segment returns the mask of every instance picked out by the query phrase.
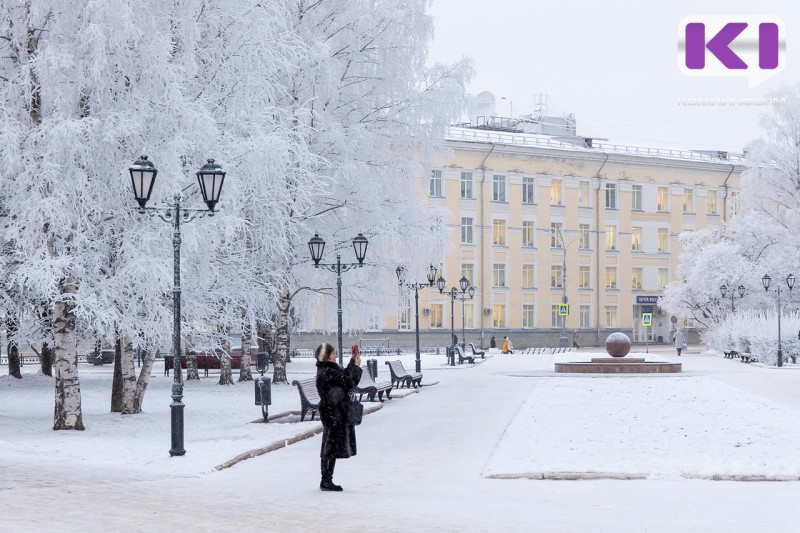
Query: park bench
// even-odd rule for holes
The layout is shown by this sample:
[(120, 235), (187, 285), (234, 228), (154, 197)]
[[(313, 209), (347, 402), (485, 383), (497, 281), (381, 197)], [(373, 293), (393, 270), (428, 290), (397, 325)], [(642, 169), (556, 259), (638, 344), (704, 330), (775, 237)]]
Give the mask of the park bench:
[(376, 393), (380, 402), (383, 402), (383, 393), (386, 392), (387, 399), (391, 399), (390, 395), (393, 387), (392, 383), (388, 382), (384, 382), (379, 384), (374, 381), (367, 367), (362, 366), (362, 372), (360, 380), (355, 389), (359, 396), (359, 400), (360, 402), (363, 395), (367, 394), (369, 401), (374, 401)]
[(460, 345), (456, 345), (456, 349), (458, 356), (458, 364), (462, 364), (466, 359), (470, 364), (474, 364), (474, 355), (465, 355)]
[(469, 347), (470, 346), (473, 353), (473, 354), (478, 355), (483, 359), (485, 358), (485, 352), (486, 351), (477, 349), (473, 343), (469, 343)]
[(301, 421), (304, 421), (305, 414), (310, 410), (311, 412), (311, 419), (313, 422), (315, 414), (319, 411), (320, 399), (316, 385), (316, 377), (304, 380), (294, 380), (291, 384), (297, 386), (300, 395), (301, 403)]
[(416, 372), (412, 374), (408, 373), (403, 366), (400, 360), (388, 361), (384, 362), (389, 366), (391, 377), (391, 382), (399, 388), (404, 385), (408, 388), (412, 386), (416, 388), (421, 385), (422, 374)]
[(724, 351), (724, 357), (726, 358), (733, 359), (739, 356), (739, 353), (735, 350), (732, 350), (728, 351)]

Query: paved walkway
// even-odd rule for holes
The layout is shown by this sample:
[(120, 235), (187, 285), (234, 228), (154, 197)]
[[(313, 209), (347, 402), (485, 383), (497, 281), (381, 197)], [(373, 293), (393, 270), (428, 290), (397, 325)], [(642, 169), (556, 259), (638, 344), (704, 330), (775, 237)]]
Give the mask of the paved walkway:
[[(727, 531), (797, 531), (795, 511), (800, 491), (800, 483), (743, 483), (682, 480), (672, 481), (546, 481), (486, 479), (481, 474), (509, 422), (541, 378), (514, 377), (509, 374), (546, 372), (552, 356), (502, 355), (470, 368), (426, 370), (425, 382), (440, 381), (369, 416), (358, 430), (359, 455), (337, 464), (335, 480), (346, 488), (341, 494), (319, 492), (319, 436), (251, 460), (221, 472), (178, 479), (153, 479), (132, 483), (113, 471), (86, 471), (77, 464), (74, 470), (25, 472), (10, 467), (2, 473), (6, 481), (0, 487), (0, 529), (6, 531), (390, 531)], [(767, 369), (697, 353), (681, 356), (685, 371), (721, 380), (787, 405), (787, 416), (800, 416), (800, 369)], [(662, 350), (660, 358), (678, 360), (673, 351)]]

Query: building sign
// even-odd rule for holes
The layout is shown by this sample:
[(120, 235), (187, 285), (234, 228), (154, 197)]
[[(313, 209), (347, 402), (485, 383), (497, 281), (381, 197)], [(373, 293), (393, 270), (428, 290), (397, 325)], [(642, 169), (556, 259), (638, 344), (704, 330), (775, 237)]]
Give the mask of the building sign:
[(569, 304), (559, 304), (558, 311), (558, 315), (561, 316), (568, 316), (569, 314)]
[(643, 314), (642, 315), (642, 326), (647, 327), (648, 327), (652, 325), (652, 313), (645, 313)]
[(639, 304), (657, 304), (660, 297), (661, 296), (636, 296), (636, 303)]
[(648, 313), (653, 314), (654, 312), (654, 306), (652, 305), (643, 305), (642, 308), (642, 313)]

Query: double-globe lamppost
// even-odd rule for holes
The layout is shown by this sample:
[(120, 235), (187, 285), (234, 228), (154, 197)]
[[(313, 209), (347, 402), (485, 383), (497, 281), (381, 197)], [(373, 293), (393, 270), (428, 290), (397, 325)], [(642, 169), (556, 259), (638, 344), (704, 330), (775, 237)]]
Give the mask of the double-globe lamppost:
[(420, 346), (419, 333), (419, 298), (418, 294), (420, 289), (433, 286), (436, 280), (437, 268), (430, 264), (426, 273), (427, 283), (410, 282), (408, 283), (405, 282), (405, 268), (401, 266), (397, 267), (396, 274), (398, 280), (398, 284), (401, 289), (405, 286), (410, 289), (414, 289), (415, 295), (415, 321), (416, 343), (416, 349), (415, 370), (417, 373), (421, 372)]
[(343, 367), (342, 326), (342, 309), (341, 274), (349, 270), (362, 267), (365, 257), (368, 244), (368, 240), (360, 232), (352, 242), (355, 252), (357, 263), (341, 263), (340, 253), (336, 252), (336, 263), (320, 263), (325, 246), (325, 242), (317, 233), (309, 240), (308, 244), (315, 268), (322, 267), (331, 272), (337, 273), (337, 310), (338, 332), (338, 354), (339, 364)]
[(464, 339), (465, 331), (463, 315), (463, 310), (464, 302), (468, 299), (474, 299), (475, 287), (469, 286), (469, 281), (464, 275), (459, 281), (460, 292), (456, 287), (452, 287), (448, 293), (444, 293), (444, 289), (446, 285), (446, 280), (440, 276), (437, 281), (437, 288), (441, 294), (446, 294), (451, 298), (451, 347), (452, 353), (451, 366), (455, 366), (455, 360), (456, 344), (453, 340), (454, 336), (454, 303), (456, 299), (460, 299), (462, 303), (462, 346), (464, 346)]
[(180, 193), (174, 193), (173, 202), (164, 206), (146, 207), (154, 186), (157, 170), (144, 154), (129, 168), (135, 198), (139, 205), (139, 213), (143, 214), (147, 212), (158, 215), (162, 220), (173, 224), (173, 253), (174, 271), (173, 296), (173, 376), (171, 414), (171, 448), (169, 452), (171, 456), (183, 456), (186, 452), (184, 445), (184, 404), (182, 403), (183, 389), (180, 355), (181, 351), (181, 301), (180, 268), (181, 222), (188, 222), (199, 216), (213, 216), (215, 208), (218, 202), (226, 173), (211, 159), (196, 172), (198, 183), (208, 210), (182, 207)]
[[(736, 297), (736, 292), (731, 288), (730, 292), (731, 306), (731, 312), (735, 312), (734, 301)], [(728, 288), (726, 284), (723, 284), (720, 288), (721, 297), (726, 298), (726, 294), (728, 293)], [(743, 298), (745, 292), (745, 288), (743, 285), (739, 285), (737, 289), (739, 299)]]
[[(781, 303), (780, 298), (781, 290), (781, 286), (777, 284), (777, 306), (778, 328), (778, 340), (777, 363), (778, 368), (783, 366), (783, 356), (781, 338)], [(766, 273), (762, 278), (762, 283), (766, 291), (768, 292), (771, 281), (771, 277)], [(785, 279), (790, 292), (793, 288), (795, 281), (795, 277), (791, 274)]]

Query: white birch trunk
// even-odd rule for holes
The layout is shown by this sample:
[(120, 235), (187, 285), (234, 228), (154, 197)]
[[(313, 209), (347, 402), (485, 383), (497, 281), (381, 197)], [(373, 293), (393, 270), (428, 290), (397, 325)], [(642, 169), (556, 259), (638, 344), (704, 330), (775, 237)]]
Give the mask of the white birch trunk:
[[(85, 430), (82, 419), (80, 384), (77, 365), (77, 346), (75, 334), (75, 317), (73, 313), (74, 304), (69, 300), (58, 300), (54, 305), (53, 319), (55, 362), (55, 389), (54, 430), (62, 430), (66, 429)], [(63, 297), (70, 298), (75, 294), (76, 289), (70, 277), (61, 282), (61, 293)]]
[(230, 351), (224, 349), (221, 355), (220, 368), (220, 378), (218, 384), (223, 385), (230, 385), (234, 384), (232, 376), (232, 369)]
[(247, 320), (243, 325), (243, 332), (241, 340), (242, 352), (242, 356), (240, 366), (240, 371), (238, 380), (239, 382), (246, 381), (253, 381), (250, 364), (250, 348), (252, 333), (251, 324)]
[(291, 299), (287, 290), (281, 297), (278, 303), (277, 323), (275, 341), (275, 353), (274, 362), (273, 383), (288, 383), (286, 372), (286, 360), (287, 362), (290, 347), (289, 330), (288, 324), (289, 320), (289, 310), (291, 306)]
[(131, 414), (135, 412), (134, 402), (136, 393), (136, 374), (134, 356), (132, 345), (129, 339), (123, 339), (122, 344), (121, 359), (122, 381), (122, 403), (121, 414)]
[(148, 384), (155, 358), (155, 352), (147, 351), (144, 355), (140, 372), (136, 385), (132, 414), (137, 414), (142, 412), (142, 406), (144, 397)]

